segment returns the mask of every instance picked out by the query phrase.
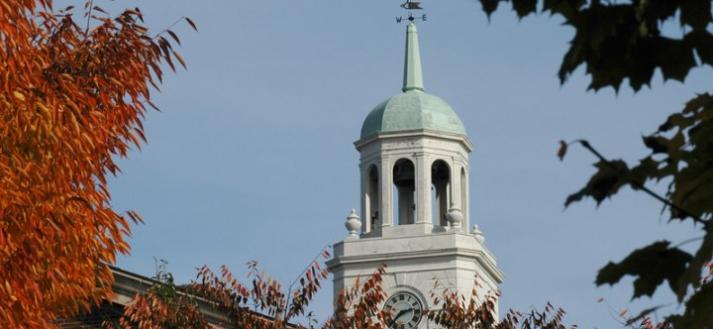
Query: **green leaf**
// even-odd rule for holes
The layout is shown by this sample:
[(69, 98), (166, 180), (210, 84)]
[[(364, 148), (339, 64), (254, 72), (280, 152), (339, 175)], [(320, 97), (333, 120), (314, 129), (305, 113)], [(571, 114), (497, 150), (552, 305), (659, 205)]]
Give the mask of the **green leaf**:
[(694, 328), (699, 329), (709, 329), (713, 328), (713, 281), (706, 284), (692, 296), (686, 303), (686, 309), (683, 315), (677, 315), (666, 318), (666, 321), (672, 324), (675, 329), (690, 329)]
[(710, 167), (710, 163), (702, 163), (698, 161), (688, 163), (688, 166), (680, 170), (675, 176), (674, 187), (670, 195), (671, 202), (675, 203), (688, 212), (688, 214), (676, 214), (674, 218), (684, 218), (688, 215), (694, 215), (700, 218), (706, 213), (713, 213), (713, 171)]
[(684, 40), (691, 45), (691, 47), (695, 48), (698, 55), (701, 61), (706, 64), (713, 65), (713, 36), (710, 32), (706, 31), (693, 31), (685, 35)]
[(543, 0), (543, 11), (550, 11), (551, 14), (560, 14), (568, 21), (574, 18), (579, 9), (586, 4), (586, 0)]
[(694, 98), (688, 101), (682, 112), (688, 114), (693, 113), (700, 111), (703, 108), (713, 108), (713, 95), (707, 93), (703, 93), (698, 95)]
[(480, 0), (482, 7), (483, 11), (487, 14), (488, 17), (490, 17), (492, 13), (496, 10), (500, 1), (501, 0)]
[(636, 184), (643, 186), (646, 181), (650, 178), (658, 178), (658, 163), (650, 157), (646, 157), (640, 161), (638, 165), (630, 170), (628, 177), (631, 184), (633, 188), (636, 188)]
[(713, 224), (709, 223), (708, 222), (705, 236), (701, 245), (696, 253), (693, 257), (687, 269), (682, 276), (678, 289), (675, 291), (677, 295), (679, 302), (682, 301), (686, 294), (688, 286), (690, 285), (696, 288), (700, 287), (701, 281), (701, 273), (706, 265), (713, 257)]
[(620, 281), (624, 276), (629, 275), (637, 277), (634, 282), (634, 293), (632, 299), (645, 295), (652, 296), (657, 288), (665, 279), (669, 284), (672, 290), (676, 290), (678, 281), (686, 269), (686, 265), (691, 261), (691, 255), (681, 249), (675, 248), (669, 248), (670, 242), (666, 241), (659, 241), (648, 246), (634, 251), (622, 261), (618, 263), (611, 262), (601, 269), (598, 274), (596, 280), (597, 285), (609, 284), (612, 285)]
[(513, 9), (514, 9), (519, 17), (522, 18), (532, 13), (535, 13), (537, 8), (537, 0), (512, 0)]
[(674, 17), (679, 7), (680, 3), (677, 1), (641, 1), (637, 7), (637, 13), (643, 20), (651, 22), (655, 22), (657, 21), (662, 22), (670, 18)]
[(675, 127), (682, 128), (689, 126), (694, 122), (686, 117), (680, 113), (676, 113), (669, 116), (664, 124), (660, 125), (657, 132), (667, 132)]
[(654, 154), (659, 153), (666, 153), (668, 149), (668, 139), (660, 136), (647, 136), (643, 138), (644, 143)]
[(691, 68), (695, 67), (696, 63), (692, 47), (684, 41), (662, 37), (658, 37), (655, 41), (655, 47), (654, 52), (657, 65), (661, 68), (664, 79), (672, 79), (683, 82)]
[(586, 197), (590, 197), (594, 199), (598, 205), (605, 199), (616, 193), (627, 182), (628, 166), (621, 160), (613, 160), (615, 161), (604, 162), (600, 161), (594, 165), (598, 170), (590, 179), (586, 186), (579, 191), (567, 197), (565, 203), (565, 207), (569, 206), (571, 203), (579, 201)]
[(705, 30), (706, 28), (713, 18), (711, 15), (711, 1), (703, 0), (683, 0), (681, 3), (681, 9), (680, 20), (682, 25), (686, 24), (690, 26), (695, 30)]

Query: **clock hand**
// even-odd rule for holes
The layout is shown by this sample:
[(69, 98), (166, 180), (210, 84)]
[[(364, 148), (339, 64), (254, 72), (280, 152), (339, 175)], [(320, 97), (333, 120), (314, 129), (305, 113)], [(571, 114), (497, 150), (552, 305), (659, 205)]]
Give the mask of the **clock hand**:
[(389, 325), (389, 327), (393, 327), (393, 326), (398, 318), (402, 315), (410, 311), (410, 309), (405, 309), (400, 311), (394, 316), (394, 317)]

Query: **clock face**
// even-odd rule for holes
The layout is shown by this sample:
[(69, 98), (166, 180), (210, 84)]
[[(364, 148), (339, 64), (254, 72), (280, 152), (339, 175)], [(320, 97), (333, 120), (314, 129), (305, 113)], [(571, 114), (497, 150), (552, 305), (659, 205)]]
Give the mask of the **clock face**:
[(389, 325), (390, 328), (397, 329), (409, 329), (416, 328), (423, 316), (423, 307), (421, 301), (414, 294), (407, 292), (398, 292), (387, 299), (384, 306), (384, 310), (391, 313), (392, 317), (392, 321)]

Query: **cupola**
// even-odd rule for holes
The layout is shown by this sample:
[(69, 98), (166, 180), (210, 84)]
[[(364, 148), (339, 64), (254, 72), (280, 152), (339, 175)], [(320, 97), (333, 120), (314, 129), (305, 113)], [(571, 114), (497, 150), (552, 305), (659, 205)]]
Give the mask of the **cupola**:
[(404, 74), (402, 92), (393, 96), (376, 106), (367, 116), (362, 126), (360, 139), (366, 139), (384, 133), (390, 133), (414, 131), (427, 131), (465, 136), (466, 132), (463, 124), (458, 116), (454, 111), (443, 99), (425, 92), (420, 56), (417, 30), (415, 24), (409, 23), (407, 29), (406, 47), (404, 67)]
[(361, 155), (362, 183), (362, 234), (387, 236), (391, 234), (427, 234), (448, 231), (468, 231), (468, 155), (472, 147), (460, 118), (446, 102), (438, 97), (425, 92), (416, 25), (410, 22), (407, 27), (402, 92), (387, 99), (368, 114), (362, 126), (360, 138), (355, 144)]

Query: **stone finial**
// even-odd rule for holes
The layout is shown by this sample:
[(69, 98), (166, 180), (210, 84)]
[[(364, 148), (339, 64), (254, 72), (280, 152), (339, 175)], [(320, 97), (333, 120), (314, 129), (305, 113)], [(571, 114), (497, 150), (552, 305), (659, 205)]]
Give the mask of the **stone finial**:
[(484, 243), (485, 239), (485, 238), (482, 231), (480, 230), (478, 224), (474, 225), (472, 233), (475, 237), (477, 241), (481, 243), (481, 244)]
[(446, 218), (448, 222), (451, 229), (456, 231), (460, 231), (461, 227), (461, 223), (463, 222), (464, 217), (462, 212), (460, 209), (456, 208), (454, 203), (451, 203), (450, 207), (446, 215)]
[(358, 236), (358, 232), (360, 229), (362, 225), (360, 218), (356, 213), (355, 209), (351, 209), (351, 213), (346, 218), (345, 226), (349, 233), (349, 236), (355, 237)]

